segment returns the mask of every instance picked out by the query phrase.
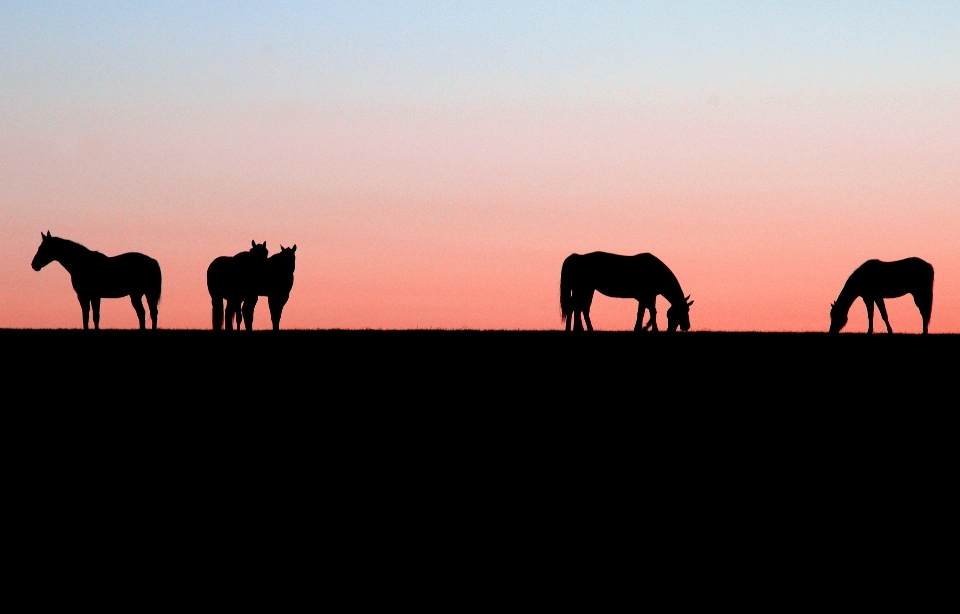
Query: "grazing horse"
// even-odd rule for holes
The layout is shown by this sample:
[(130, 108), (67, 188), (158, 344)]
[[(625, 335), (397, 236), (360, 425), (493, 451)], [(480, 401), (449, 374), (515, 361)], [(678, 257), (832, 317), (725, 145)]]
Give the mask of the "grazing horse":
[(267, 296), (273, 330), (279, 330), (282, 311), (287, 301), (294, 282), (295, 259), (296, 245), (291, 248), (284, 248), (281, 244), (281, 252), (275, 254), (268, 259), (264, 274), (258, 281), (257, 293), (251, 297), (244, 300), (242, 306), (242, 317), (248, 330), (252, 329), (254, 312), (259, 296)]
[(52, 237), (49, 231), (45, 236), (41, 232), (42, 240), (31, 266), (37, 272), (53, 261), (57, 261), (70, 273), (72, 284), (82, 308), (83, 328), (89, 330), (89, 314), (92, 306), (94, 327), (99, 330), (100, 304), (101, 298), (117, 298), (129, 296), (138, 317), (140, 330), (145, 329), (145, 311), (141, 299), (146, 296), (152, 322), (152, 329), (158, 329), (158, 304), (161, 294), (161, 270), (157, 261), (141, 253), (127, 253), (112, 257), (91, 250), (75, 242), (62, 238)]
[[(679, 328), (683, 331), (690, 330), (689, 307), (694, 303), (684, 296), (677, 278), (664, 263), (650, 253), (627, 256), (598, 252), (584, 255), (573, 254), (566, 258), (562, 266), (560, 288), (561, 317), (565, 322), (565, 331), (571, 331), (571, 322), (575, 331), (584, 330), (580, 318), (581, 312), (588, 330), (593, 331), (589, 313), (595, 290), (613, 298), (632, 298), (638, 301), (638, 313), (634, 331), (650, 330), (657, 332), (656, 311), (656, 295), (662, 295), (672, 304), (667, 313), (668, 322), (667, 331), (672, 332)], [(646, 326), (641, 326), (645, 310), (650, 311), (650, 320)]]
[[(228, 330), (233, 330), (233, 318), (236, 317), (238, 331), (242, 320), (241, 307), (243, 302), (251, 299), (256, 300), (258, 283), (264, 272), (266, 265), (268, 253), (265, 242), (261, 244), (251, 241), (251, 249), (231, 257), (224, 256), (216, 258), (209, 266), (207, 272), (207, 286), (212, 300), (212, 322), (214, 330), (221, 330), (224, 326)], [(226, 300), (226, 318), (224, 321), (224, 300)]]
[(930, 264), (919, 258), (909, 258), (898, 261), (888, 262), (877, 260), (868, 260), (851, 274), (844, 286), (837, 300), (831, 304), (831, 318), (830, 333), (838, 333), (847, 323), (849, 310), (856, 298), (862, 298), (866, 306), (868, 318), (868, 327), (867, 334), (873, 334), (874, 303), (878, 307), (889, 334), (893, 333), (888, 318), (883, 299), (901, 297), (908, 293), (912, 295), (922, 317), (924, 334), (928, 334), (928, 326), (931, 315), (933, 295), (934, 269)]

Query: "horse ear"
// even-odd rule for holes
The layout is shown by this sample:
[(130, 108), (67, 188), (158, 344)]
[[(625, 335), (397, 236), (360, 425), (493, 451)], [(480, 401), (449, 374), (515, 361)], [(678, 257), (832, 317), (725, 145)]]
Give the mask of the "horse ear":
[(285, 249), (282, 245), (281, 243), (280, 246), (281, 251), (285, 251)]
[(292, 251), (295, 252), (297, 248), (296, 244), (294, 244), (292, 248)]
[(691, 305), (694, 304), (695, 301), (692, 301), (692, 300), (687, 303), (687, 307), (693, 306)]
[(41, 236), (43, 241), (45, 241), (47, 237), (41, 230)]
[(251, 246), (254, 247), (258, 246), (257, 245), (255, 241), (256, 240), (252, 240), (251, 242)]
[(47, 238), (50, 238), (51, 236), (51, 234), (49, 230), (48, 230), (47, 234)]

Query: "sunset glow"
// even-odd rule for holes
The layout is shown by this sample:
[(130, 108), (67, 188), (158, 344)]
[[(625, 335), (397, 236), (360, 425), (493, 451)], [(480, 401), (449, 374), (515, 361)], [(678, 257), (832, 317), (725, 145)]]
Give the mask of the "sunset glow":
[[(159, 260), (164, 275), (159, 321), (162, 328), (209, 328), (211, 314), (204, 273), (212, 260), (265, 240), (271, 253), (297, 243), (296, 281), (284, 314), (284, 328), (427, 328), (560, 329), (558, 290), (561, 261), (572, 252), (654, 253), (670, 267), (693, 300), (692, 330), (827, 331), (830, 307), (850, 273), (866, 259), (924, 258), (936, 271), (931, 333), (960, 333), (960, 3), (780, 3), (463, 3), (302, 3), (280, 10), (272, 4), (127, 3), (107, 9), (98, 4), (12, 2), (0, 9), (0, 327), (80, 327), (80, 311), (67, 273), (55, 263), (36, 273), (29, 264), (46, 230), (109, 255), (136, 250)], [(597, 329), (632, 329), (637, 302), (597, 297), (592, 317)], [(920, 317), (909, 296), (886, 302), (895, 332), (921, 332)], [(103, 328), (135, 328), (138, 322), (127, 298), (103, 301)], [(866, 312), (859, 301), (851, 310), (848, 331), (866, 330)], [(257, 328), (270, 328), (265, 298), (257, 313)]]

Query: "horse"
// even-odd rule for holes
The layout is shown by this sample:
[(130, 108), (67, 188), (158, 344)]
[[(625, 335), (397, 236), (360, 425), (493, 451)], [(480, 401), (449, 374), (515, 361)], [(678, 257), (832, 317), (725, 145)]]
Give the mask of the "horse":
[(102, 298), (119, 298), (129, 295), (139, 320), (139, 329), (145, 330), (145, 312), (141, 298), (146, 297), (152, 322), (152, 329), (156, 331), (158, 324), (158, 304), (161, 294), (162, 279), (160, 266), (156, 260), (140, 253), (133, 252), (111, 257), (89, 249), (78, 243), (58, 237), (52, 237), (49, 230), (46, 235), (41, 233), (42, 241), (31, 264), (34, 271), (39, 271), (49, 263), (57, 261), (70, 273), (72, 284), (82, 308), (83, 329), (88, 331), (90, 310), (92, 306), (94, 328), (99, 330), (100, 302)]
[[(263, 275), (268, 257), (266, 242), (259, 244), (252, 240), (250, 250), (230, 257), (222, 256), (213, 260), (207, 270), (207, 285), (212, 304), (212, 322), (214, 330), (233, 329), (233, 320), (236, 315), (238, 331), (242, 322), (241, 307), (244, 301), (257, 296), (257, 287), (259, 280)], [(224, 321), (224, 300), (226, 300), (226, 318)]]
[[(688, 296), (684, 296), (677, 278), (664, 263), (650, 253), (628, 256), (597, 252), (584, 255), (572, 254), (565, 259), (562, 266), (560, 285), (560, 303), (562, 319), (565, 323), (565, 330), (570, 331), (572, 322), (574, 331), (582, 331), (581, 312), (589, 331), (593, 330), (589, 312), (595, 291), (614, 298), (632, 298), (638, 300), (638, 311), (635, 331), (640, 332), (647, 329), (657, 332), (656, 311), (656, 296), (661, 295), (671, 303), (667, 313), (668, 322), (667, 331), (674, 332), (678, 328), (683, 331), (690, 330), (689, 309), (693, 303)], [(646, 326), (641, 325), (646, 310), (650, 312), (650, 319)]]
[[(259, 296), (267, 296), (273, 330), (279, 330), (282, 311), (287, 301), (294, 282), (295, 259), (296, 245), (291, 248), (286, 248), (281, 245), (281, 251), (268, 258), (263, 276), (259, 279), (256, 294), (243, 300), (241, 312), (242, 318), (248, 331), (252, 329), (254, 312)], [(238, 329), (240, 320), (238, 315)]]
[(884, 298), (895, 298), (911, 294), (920, 312), (923, 323), (923, 334), (927, 334), (932, 307), (934, 274), (933, 266), (919, 258), (914, 257), (892, 262), (886, 262), (874, 259), (866, 261), (850, 275), (836, 301), (831, 304), (831, 318), (830, 333), (838, 333), (847, 323), (849, 310), (856, 298), (862, 298), (866, 306), (868, 318), (868, 327), (867, 334), (873, 334), (874, 303), (878, 307), (889, 334), (893, 333), (884, 304)]

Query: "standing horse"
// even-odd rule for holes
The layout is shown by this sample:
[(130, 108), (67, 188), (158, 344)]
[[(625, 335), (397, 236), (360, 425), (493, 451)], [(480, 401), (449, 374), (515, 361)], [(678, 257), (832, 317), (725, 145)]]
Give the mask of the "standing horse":
[(934, 273), (933, 266), (919, 258), (914, 257), (892, 262), (886, 262), (874, 259), (867, 261), (852, 273), (845, 284), (837, 300), (831, 304), (831, 318), (830, 333), (838, 333), (847, 323), (849, 310), (856, 298), (862, 298), (866, 306), (868, 318), (868, 327), (867, 334), (873, 334), (874, 303), (878, 307), (888, 333), (893, 334), (888, 318), (883, 299), (900, 297), (911, 293), (920, 312), (923, 323), (923, 334), (927, 334), (932, 308)]
[(242, 317), (248, 330), (252, 329), (254, 313), (259, 296), (267, 296), (273, 330), (279, 330), (282, 311), (287, 301), (294, 282), (295, 259), (296, 245), (291, 248), (284, 248), (281, 244), (281, 252), (275, 254), (268, 259), (263, 275), (258, 281), (258, 286), (256, 294), (249, 298), (244, 300), (242, 306)]
[[(212, 322), (214, 330), (221, 330), (225, 326), (227, 330), (232, 330), (234, 315), (236, 318), (238, 331), (242, 321), (241, 308), (243, 302), (252, 298), (256, 300), (259, 279), (263, 276), (268, 254), (266, 243), (258, 244), (251, 240), (252, 247), (249, 251), (239, 253), (232, 257), (223, 256), (215, 259), (209, 266), (207, 272), (207, 286), (212, 300)], [(226, 300), (226, 320), (224, 321), (224, 300)]]
[(37, 272), (53, 261), (57, 261), (70, 273), (72, 284), (82, 308), (84, 330), (89, 329), (89, 315), (92, 306), (94, 327), (99, 330), (100, 304), (101, 298), (117, 298), (129, 296), (138, 317), (140, 330), (145, 329), (145, 311), (141, 299), (146, 296), (152, 322), (152, 329), (158, 329), (158, 304), (161, 294), (161, 270), (157, 261), (141, 253), (126, 253), (111, 258), (69, 240), (52, 237), (49, 231), (45, 236), (41, 232), (42, 240), (31, 266)]
[[(566, 258), (562, 266), (560, 289), (561, 314), (567, 331), (571, 331), (571, 322), (575, 331), (584, 330), (580, 317), (582, 312), (588, 330), (593, 331), (589, 313), (595, 291), (614, 298), (632, 298), (638, 301), (638, 313), (634, 331), (651, 330), (657, 332), (656, 311), (656, 296), (661, 295), (672, 304), (667, 313), (668, 321), (667, 332), (674, 332), (678, 327), (683, 331), (690, 330), (689, 309), (693, 302), (684, 296), (678, 280), (666, 265), (650, 253), (627, 256), (598, 252), (584, 255), (573, 254)], [(645, 310), (650, 311), (650, 320), (646, 326), (641, 326)]]

